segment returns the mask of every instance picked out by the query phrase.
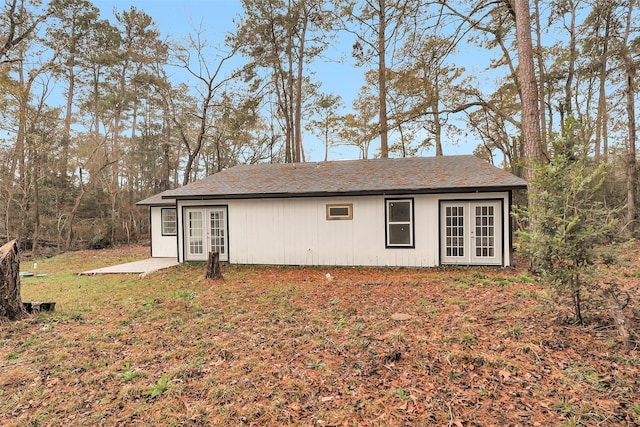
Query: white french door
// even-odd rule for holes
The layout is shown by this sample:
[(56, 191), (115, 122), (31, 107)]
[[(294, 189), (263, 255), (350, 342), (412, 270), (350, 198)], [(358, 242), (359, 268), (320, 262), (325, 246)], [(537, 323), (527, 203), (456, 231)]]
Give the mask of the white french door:
[(441, 261), (444, 264), (489, 265), (502, 265), (502, 210), (500, 201), (447, 201), (441, 203), (440, 213), (441, 221), (440, 241)]
[(209, 252), (213, 251), (218, 252), (221, 261), (228, 261), (227, 213), (226, 207), (212, 207), (208, 208), (189, 208), (185, 209), (185, 261), (194, 261), (207, 260)]

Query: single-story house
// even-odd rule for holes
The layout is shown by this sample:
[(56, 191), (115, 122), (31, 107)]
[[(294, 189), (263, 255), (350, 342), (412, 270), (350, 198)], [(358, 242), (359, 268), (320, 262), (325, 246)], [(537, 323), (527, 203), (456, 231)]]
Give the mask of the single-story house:
[(166, 191), (138, 203), (150, 207), (151, 241), (151, 257), (177, 257), (178, 262), (207, 260), (209, 251), (218, 251), (221, 261), (237, 264), (374, 266), (400, 266), (425, 267), (449, 264), (510, 266), (512, 262), (512, 233), (510, 212), (513, 191), (526, 188), (526, 181), (473, 156), (398, 158), (308, 163), (239, 165), (176, 189)]

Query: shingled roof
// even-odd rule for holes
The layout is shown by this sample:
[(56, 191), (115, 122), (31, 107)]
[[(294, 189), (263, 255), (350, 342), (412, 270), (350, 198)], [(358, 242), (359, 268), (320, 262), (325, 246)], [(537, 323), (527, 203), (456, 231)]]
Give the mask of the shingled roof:
[(159, 193), (152, 196), (136, 203), (136, 205), (145, 205), (160, 206), (164, 206), (175, 205), (175, 199), (169, 198), (162, 198), (168, 191), (163, 192)]
[[(447, 192), (494, 191), (526, 188), (526, 181), (469, 154), (458, 156), (401, 158), (303, 163), (239, 165), (179, 188), (161, 193), (160, 199), (212, 199), (321, 196), (440, 193)], [(158, 199), (158, 195), (137, 204), (151, 204), (143, 202)]]

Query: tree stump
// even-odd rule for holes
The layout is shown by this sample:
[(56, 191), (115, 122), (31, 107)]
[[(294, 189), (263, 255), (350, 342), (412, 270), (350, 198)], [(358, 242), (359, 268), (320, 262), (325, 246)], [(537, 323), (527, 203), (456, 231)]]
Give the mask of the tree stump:
[(28, 315), (21, 300), (20, 279), (19, 272), (20, 268), (19, 253), (17, 242), (15, 239), (0, 247), (0, 323), (25, 319)]
[(219, 257), (219, 252), (209, 252), (207, 271), (206, 275), (206, 279), (222, 280), (223, 278), (221, 271)]

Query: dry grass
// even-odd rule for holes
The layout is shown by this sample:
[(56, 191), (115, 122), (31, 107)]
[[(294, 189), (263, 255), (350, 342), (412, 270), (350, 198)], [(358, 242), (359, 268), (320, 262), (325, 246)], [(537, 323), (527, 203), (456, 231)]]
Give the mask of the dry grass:
[[(357, 425), (386, 426), (451, 425), (638, 425), (640, 421), (640, 361), (637, 351), (625, 353), (613, 329), (606, 326), (607, 312), (596, 311), (591, 324), (580, 327), (563, 322), (564, 313), (546, 297), (546, 291), (521, 271), (486, 269), (384, 269), (223, 267), (224, 282), (205, 281), (205, 264), (181, 265), (141, 279), (134, 275), (79, 277), (77, 271), (145, 257), (146, 248), (74, 253), (38, 262), (38, 271), (48, 276), (22, 280), (23, 301), (56, 301), (56, 310), (4, 327), (0, 332), (0, 424), (9, 426), (84, 425)], [(640, 275), (633, 264), (618, 272), (633, 285)]]

